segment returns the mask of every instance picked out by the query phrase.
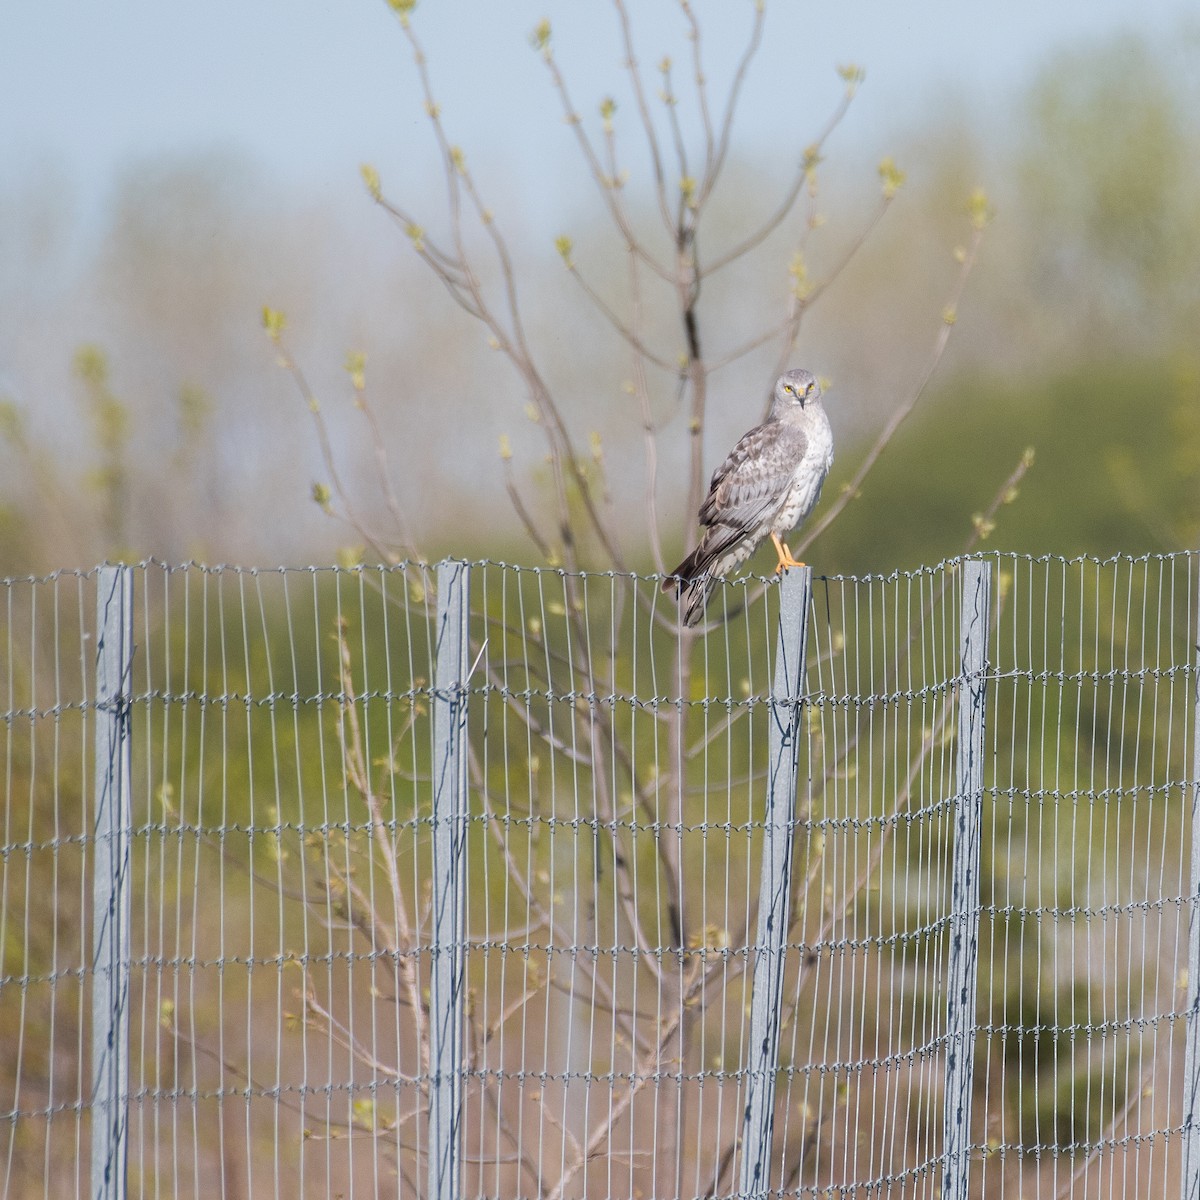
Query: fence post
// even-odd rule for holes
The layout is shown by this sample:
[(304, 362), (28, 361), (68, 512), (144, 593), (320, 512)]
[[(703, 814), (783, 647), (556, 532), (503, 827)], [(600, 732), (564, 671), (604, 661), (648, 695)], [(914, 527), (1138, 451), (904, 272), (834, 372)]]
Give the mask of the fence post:
[(968, 1200), (970, 1130), (976, 1021), (980, 912), (980, 851), (984, 773), (987, 652), (990, 623), (991, 563), (970, 559), (962, 561), (962, 600), (960, 624), (960, 665), (958, 695), (958, 727), (949, 956), (947, 975), (947, 1010), (942, 1200)]
[(1184, 1076), (1183, 1159), (1181, 1186), (1181, 1200), (1200, 1200), (1200, 1066), (1200, 580), (1198, 580), (1196, 625), (1195, 700), (1193, 727), (1190, 844), (1190, 874), (1188, 892), (1188, 953), (1185, 1061)]
[(104, 566), (97, 570), (97, 590), (94, 705), (95, 736), (92, 922), (93, 926), (91, 1052), (91, 1194), (94, 1200), (123, 1200), (126, 1194), (130, 960), (131, 748), (131, 710), (133, 643), (133, 569), (125, 566)]
[(781, 580), (779, 625), (769, 719), (769, 755), (758, 913), (751, 1004), (750, 1052), (746, 1066), (747, 1094), (743, 1116), (738, 1196), (744, 1198), (768, 1195), (786, 944), (789, 919), (801, 709), (799, 697), (803, 688), (812, 580), (811, 567), (789, 570)]
[(469, 632), (469, 567), (462, 562), (444, 561), (437, 566), (437, 612), (435, 684), (433, 696), (434, 788), (432, 819), (433, 899), (431, 941), (428, 1161), (428, 1200), (457, 1200), (461, 1193), (461, 1161), (463, 1086), (462, 1074), (464, 1005), (465, 856), (468, 804), (466, 739)]

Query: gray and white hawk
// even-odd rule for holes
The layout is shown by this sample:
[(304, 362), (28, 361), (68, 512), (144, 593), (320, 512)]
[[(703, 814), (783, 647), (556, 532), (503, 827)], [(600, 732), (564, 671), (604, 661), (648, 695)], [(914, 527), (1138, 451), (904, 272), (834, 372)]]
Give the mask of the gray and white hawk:
[(705, 528), (698, 546), (664, 580), (663, 591), (675, 589), (687, 627), (699, 624), (717, 579), (748, 559), (769, 535), (778, 556), (777, 572), (800, 564), (781, 539), (807, 517), (816, 503), (833, 458), (832, 432), (823, 406), (821, 388), (811, 371), (793, 368), (777, 379), (767, 420), (744, 435), (712, 476), (709, 491), (699, 510), (699, 522)]

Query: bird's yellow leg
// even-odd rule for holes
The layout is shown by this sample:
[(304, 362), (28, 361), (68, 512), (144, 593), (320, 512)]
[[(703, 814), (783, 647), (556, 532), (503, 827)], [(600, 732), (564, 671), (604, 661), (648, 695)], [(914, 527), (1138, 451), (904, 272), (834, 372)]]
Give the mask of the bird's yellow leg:
[(775, 573), (780, 573), (792, 567), (802, 567), (807, 565), (795, 558), (788, 547), (773, 531), (770, 535), (778, 557), (778, 563)]

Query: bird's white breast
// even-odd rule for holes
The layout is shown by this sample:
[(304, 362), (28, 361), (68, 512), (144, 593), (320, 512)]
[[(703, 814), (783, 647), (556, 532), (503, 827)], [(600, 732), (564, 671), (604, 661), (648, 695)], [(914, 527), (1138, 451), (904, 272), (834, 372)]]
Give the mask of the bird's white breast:
[(816, 503), (833, 458), (832, 432), (824, 410), (819, 410), (820, 419), (811, 421), (806, 431), (807, 443), (804, 454), (793, 475), (792, 483), (770, 529), (781, 536), (791, 530), (810, 513)]

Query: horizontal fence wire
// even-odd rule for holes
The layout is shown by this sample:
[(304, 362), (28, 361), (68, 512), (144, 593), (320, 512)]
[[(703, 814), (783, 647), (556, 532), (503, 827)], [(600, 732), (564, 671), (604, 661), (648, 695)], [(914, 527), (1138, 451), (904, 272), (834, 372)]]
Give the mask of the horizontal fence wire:
[[(972, 1197), (1179, 1196), (1192, 1120), (1184, 1068), (1197, 982), (1189, 977), (1196, 695), (1197, 555), (1071, 560), (992, 554), (978, 893), (966, 908), (953, 887), (960, 699), (963, 693), (963, 561), (876, 577), (812, 577), (804, 675), (797, 696), (774, 694), (781, 591), (772, 580), (732, 579), (714, 593), (705, 627), (683, 633), (660, 578), (470, 563), (466, 642), (452, 677), (438, 676), (438, 571), (432, 567), (260, 570), (143, 564), (134, 568), (127, 1121), (128, 1195), (182, 1197), (431, 1196), (430, 1143), (452, 1146), (461, 1197), (711, 1197), (739, 1195), (744, 1177), (769, 1196), (938, 1198), (946, 1161), (947, 1066), (955, 1053), (973, 1056), (963, 1156)], [(0, 857), (0, 1194), (15, 1197), (89, 1196), (93, 1122), (95, 774), (96, 571), (3, 584), (4, 819)], [(750, 1029), (756, 969), (772, 719), (794, 710), (798, 764), (773, 1068), (756, 1064)], [(461, 939), (434, 911), (443, 890), (435, 809), (438, 705), (464, 712)], [(947, 987), (954, 936), (977, 929), (975, 1019), (950, 1026)], [(746, 1176), (739, 1156), (749, 1098), (772, 1068), (764, 1174)], [(431, 1058), (434, 1022), (450, 1013), (461, 1034), (454, 1089)], [(460, 1112), (449, 1142), (429, 1123), (434, 1096)]]
[(977, 1129), (984, 1194), (1067, 1196), (1182, 1196), (1183, 1059), (1188, 1003), (1188, 926), (1197, 905), (1189, 875), (1195, 727), (1197, 619), (1195, 558), (1182, 556), (1105, 562), (1002, 560), (999, 589), (1001, 610), (994, 645), (991, 797), (983, 839), (985, 871), (981, 1004), (985, 1096)]

